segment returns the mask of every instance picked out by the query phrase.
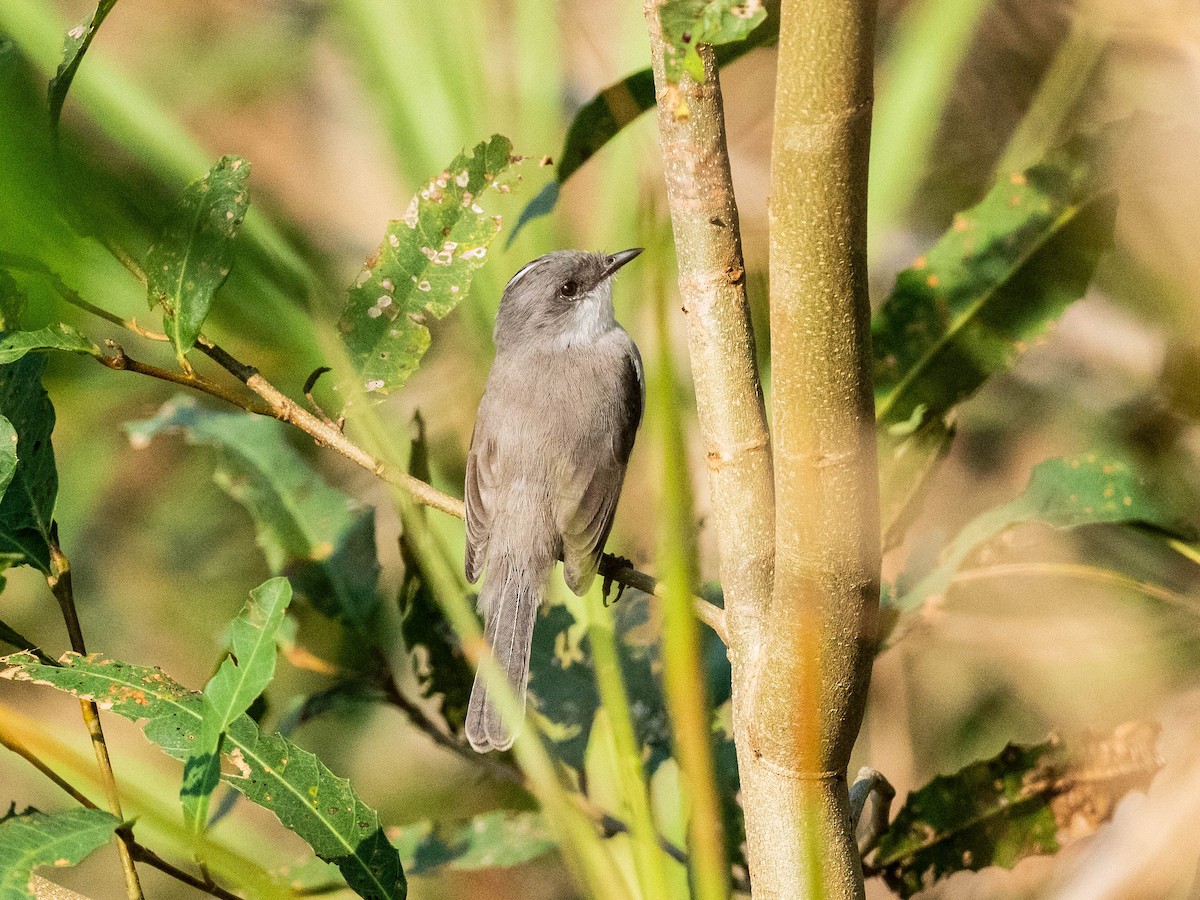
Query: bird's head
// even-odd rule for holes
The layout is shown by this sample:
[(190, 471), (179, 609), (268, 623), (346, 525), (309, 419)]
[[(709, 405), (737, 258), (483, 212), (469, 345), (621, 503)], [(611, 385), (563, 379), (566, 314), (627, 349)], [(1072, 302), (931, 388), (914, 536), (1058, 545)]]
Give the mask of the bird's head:
[(526, 342), (545, 350), (593, 342), (615, 326), (612, 299), (612, 277), (622, 267), (641, 253), (641, 247), (609, 254), (569, 250), (555, 251), (535, 259), (520, 269), (510, 280), (504, 291), (497, 316), (494, 337), (497, 349), (525, 346)]

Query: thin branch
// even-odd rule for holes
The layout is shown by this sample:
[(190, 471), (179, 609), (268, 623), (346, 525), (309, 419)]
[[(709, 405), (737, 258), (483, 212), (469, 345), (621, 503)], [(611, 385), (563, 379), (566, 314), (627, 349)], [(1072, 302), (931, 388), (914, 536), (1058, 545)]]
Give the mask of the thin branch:
[[(51, 560), (51, 571), (47, 578), (48, 585), (60, 606), (73, 650), (82, 655), (86, 655), (86, 646), (75, 606), (69, 561), (53, 539), (50, 546)], [(109, 811), (119, 820), (124, 820), (117, 786), (100, 720), (98, 707), (92, 700), (80, 700), (81, 712), (92, 742), (106, 796)], [(117, 845), (122, 865), (129, 900), (144, 900), (129, 841), (126, 837), (118, 835)]]
[[(199, 879), (165, 861), (153, 851), (137, 842), (132, 833), (132, 825), (117, 830), (123, 846), (128, 847), (132, 857), (177, 879), (223, 900), (240, 900), (236, 896), (214, 884)], [(39, 758), (35, 753), (10, 734), (0, 730), (0, 744), (25, 760), (82, 806), (88, 809), (99, 809), (97, 805)]]
[(122, 347), (111, 341), (106, 341), (106, 345), (113, 351), (113, 355), (95, 357), (100, 363), (113, 370), (133, 372), (203, 392), (235, 406), (260, 415), (273, 415), (269, 409), (219, 384), (194, 373), (164, 369), (135, 359), (127, 354)]

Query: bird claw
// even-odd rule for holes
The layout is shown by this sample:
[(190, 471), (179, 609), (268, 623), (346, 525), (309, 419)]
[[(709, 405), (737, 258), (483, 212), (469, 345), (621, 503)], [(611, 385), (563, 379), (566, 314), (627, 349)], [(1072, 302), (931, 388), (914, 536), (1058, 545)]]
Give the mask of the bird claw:
[[(611, 573), (614, 569), (634, 567), (632, 562), (624, 557), (611, 556), (610, 573), (604, 576), (602, 587), (603, 604), (607, 608), (619, 603), (627, 586), (617, 582)], [(617, 583), (617, 590), (615, 598), (610, 601), (609, 596), (615, 583)]]

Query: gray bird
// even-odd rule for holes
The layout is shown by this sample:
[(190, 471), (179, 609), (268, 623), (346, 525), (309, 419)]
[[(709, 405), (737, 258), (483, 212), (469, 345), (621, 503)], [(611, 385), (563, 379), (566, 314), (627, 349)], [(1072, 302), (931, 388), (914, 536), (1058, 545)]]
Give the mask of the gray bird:
[[(639, 247), (610, 255), (567, 250), (552, 252), (531, 262), (515, 273), (503, 292), (494, 330), (496, 355), (478, 411), (466, 467), (466, 576), (473, 584), (487, 567), (478, 601), (493, 654), (524, 709), (534, 625), (547, 580), (556, 561), (562, 559), (565, 582), (577, 594), (584, 594), (595, 576), (611, 526), (645, 400), (641, 357), (633, 341), (614, 319), (611, 276), (642, 252)], [(471, 746), (479, 752), (510, 747), (515, 736), (502, 723), (482, 672), (475, 676), (465, 730)]]

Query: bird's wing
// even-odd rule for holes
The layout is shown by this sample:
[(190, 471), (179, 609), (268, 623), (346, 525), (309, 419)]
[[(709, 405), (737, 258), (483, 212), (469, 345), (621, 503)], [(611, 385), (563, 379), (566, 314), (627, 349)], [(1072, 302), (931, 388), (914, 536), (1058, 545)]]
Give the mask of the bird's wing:
[(583, 454), (573, 461), (570, 484), (560, 501), (558, 523), (562, 541), (565, 581), (576, 594), (584, 594), (595, 575), (609, 534), (620, 495), (627, 463), (642, 416), (644, 385), (640, 355), (631, 342), (632, 351), (626, 358), (620, 391), (612, 418), (610, 440), (606, 446), (583, 448)]
[(479, 437), (480, 430), (478, 422), (472, 436), (467, 462), (464, 492), (466, 531), (465, 573), (469, 582), (474, 583), (478, 580), (486, 559), (488, 540), (491, 524), (493, 502), (497, 491), (495, 476), (495, 447), (489, 439)]

